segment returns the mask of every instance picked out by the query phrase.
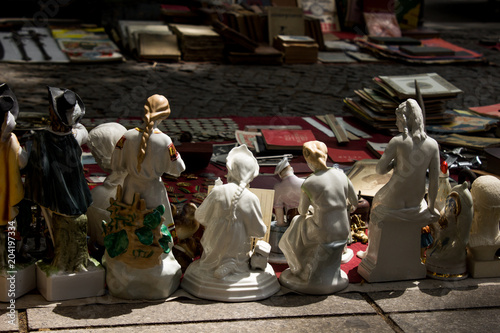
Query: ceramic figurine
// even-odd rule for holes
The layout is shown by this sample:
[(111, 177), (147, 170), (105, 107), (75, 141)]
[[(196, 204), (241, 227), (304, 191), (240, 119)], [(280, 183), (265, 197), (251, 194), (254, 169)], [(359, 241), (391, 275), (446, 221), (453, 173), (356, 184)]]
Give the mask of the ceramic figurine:
[[(87, 245), (87, 220), (86, 213), (92, 199), (85, 177), (81, 160), (82, 151), (80, 146), (87, 138), (86, 129), (78, 123), (85, 113), (85, 107), (80, 97), (71, 90), (53, 87), (48, 87), (50, 122), (49, 128), (35, 132), (27, 166), (25, 188), (27, 198), (40, 206), (54, 244), (54, 258), (50, 264), (38, 262), (37, 285), (43, 296), (50, 300), (93, 296), (104, 293), (104, 271), (97, 261), (90, 258)], [(58, 287), (59, 277), (52, 279), (53, 275), (64, 275), (64, 279), (80, 286), (77, 288), (69, 287), (64, 290)], [(80, 279), (89, 283), (81, 285)], [(70, 275), (79, 272), (83, 274)]]
[(445, 206), (448, 199), (448, 196), (451, 192), (451, 186), (449, 180), (449, 173), (448, 166), (446, 161), (442, 161), (440, 167), (439, 179), (438, 188), (438, 192), (435, 203), (435, 208), (440, 212)]
[(428, 272), (428, 277), (444, 280), (459, 280), (467, 277), (466, 257), (467, 253), (466, 246), (468, 242), (473, 215), (473, 206), (471, 194), (468, 189), (469, 183), (465, 181), (463, 184), (454, 186), (447, 198), (446, 203), (441, 212), (441, 216), (438, 222), (433, 224), (434, 231), (434, 243), (428, 248), (425, 262)]
[(296, 176), (293, 169), (289, 163), (287, 157), (284, 157), (277, 166), (274, 173), (280, 177), (281, 181), (274, 186), (275, 193), (273, 207), (277, 223), (276, 225), (280, 227), (288, 226), (293, 217), (298, 214), (297, 209), (299, 203), (301, 191), (300, 189), (304, 181), (305, 180)]
[[(3, 165), (0, 169), (0, 219), (0, 302), (8, 302), (25, 294), (36, 287), (36, 275), (34, 263), (28, 257), (25, 261), (18, 250), (16, 239), (20, 237), (19, 222), (16, 218), (19, 212), (18, 205), (24, 197), (24, 188), (21, 178), (20, 169), (26, 165), (27, 161), (26, 151), (20, 146), (17, 136), (13, 133), (19, 111), (19, 105), (16, 97), (10, 88), (6, 83), (1, 83), (0, 88), (0, 119), (1, 123), (0, 136), (0, 154)], [(17, 288), (10, 288), (13, 283)]]
[(500, 213), (500, 180), (494, 176), (487, 175), (478, 177), (472, 184), (471, 191), (474, 212), (470, 235), (469, 239), (467, 264), (469, 272), (473, 278), (479, 278), (500, 277), (500, 261), (498, 258), (498, 250), (500, 247), (500, 233), (499, 229)]
[[(426, 278), (426, 269), (421, 260), (420, 252), (421, 246), (421, 229), (439, 219), (439, 213), (434, 207), (438, 189), (439, 167), (439, 150), (437, 142), (425, 134), (422, 111), (417, 102), (411, 98), (399, 105), (396, 110), (397, 124), (400, 134), (392, 138), (377, 165), (376, 169), (379, 174), (385, 174), (393, 169), (392, 179), (375, 194), (371, 207), (370, 220), (368, 227), (368, 246), (366, 252), (358, 253), (363, 259), (358, 267), (358, 272), (367, 282), (391, 281)], [(428, 194), (429, 205), (425, 200), (426, 188), (426, 176), (427, 170), (429, 179)]]
[(281, 274), (280, 279), (281, 284), (290, 289), (307, 294), (330, 294), (341, 290), (347, 287), (349, 282), (346, 273), (340, 269), (342, 256), (348, 239), (350, 235), (350, 227), (349, 214), (355, 210), (358, 199), (352, 184), (345, 174), (340, 169), (327, 167), (326, 163), (328, 151), (326, 146), (323, 142), (311, 141), (303, 144), (303, 154), (313, 173), (303, 182), (300, 203), (298, 209), (300, 214), (293, 219), (290, 226), (281, 239), (279, 245), (286, 257), (289, 267)]
[(87, 145), (99, 167), (108, 174), (102, 185), (94, 187), (91, 192), (93, 202), (87, 210), (89, 243), (96, 248), (104, 247), (102, 221), (110, 222), (110, 213), (107, 209), (109, 206), (110, 198), (115, 198), (118, 184), (123, 186), (123, 181), (127, 174), (125, 170), (119, 171), (113, 170), (111, 166), (111, 157), (117, 142), (124, 135), (127, 130), (123, 125), (115, 122), (111, 122), (98, 125), (89, 132)]
[(287, 157), (284, 157), (276, 167), (275, 174), (278, 175), (281, 181), (274, 186), (275, 193), (273, 207), (276, 219), (277, 220), (271, 222), (270, 238), (271, 252), (269, 262), (274, 263), (286, 263), (286, 259), (283, 254), (278, 245), (279, 241), (289, 225), (294, 216), (298, 215), (298, 211), (297, 208), (299, 204), (301, 191), (301, 186), (305, 180), (296, 176), (293, 169), (290, 165)]
[[(200, 259), (195, 261), (187, 268), (182, 281), (181, 287), (195, 296), (206, 299), (233, 302), (257, 300), (267, 298), (279, 290), (280, 286), (273, 269), (267, 262), (262, 269), (258, 268), (254, 269), (250, 266), (252, 250), (252, 237), (260, 238), (266, 234), (266, 226), (263, 221), (260, 203), (257, 196), (247, 189), (248, 184), (259, 174), (259, 166), (256, 160), (245, 144), (231, 150), (227, 157), (228, 183), (221, 185), (218, 181), (196, 212), (195, 217), (205, 228), (201, 241), (203, 248), (203, 253)], [(261, 251), (255, 255), (262, 256)]]
[(201, 243), (201, 238), (205, 228), (195, 219), (195, 213), (198, 207), (193, 203), (186, 203), (182, 208), (180, 212), (176, 214), (176, 207), (172, 205), (172, 210), (174, 218), (175, 229), (178, 241), (177, 242), (172, 249), (174, 256), (181, 266), (183, 273), (187, 268), (197, 257), (201, 256), (203, 249)]
[(153, 95), (148, 98), (144, 108), (143, 127), (128, 130), (117, 143), (111, 159), (111, 169), (118, 172), (126, 171), (127, 175), (123, 183), (123, 191), (120, 190), (108, 209), (111, 213), (111, 222), (103, 224), (105, 251), (103, 262), (107, 270), (106, 280), (110, 293), (115, 296), (128, 299), (155, 299), (166, 298), (178, 288), (182, 272), (179, 264), (175, 259), (172, 253), (173, 240), (168, 228), (173, 226), (173, 219), (166, 189), (161, 177), (165, 173), (178, 177), (185, 169), (185, 165), (180, 155), (176, 150), (169, 136), (158, 130), (158, 124), (169, 116), (171, 111), (167, 98), (161, 95)]

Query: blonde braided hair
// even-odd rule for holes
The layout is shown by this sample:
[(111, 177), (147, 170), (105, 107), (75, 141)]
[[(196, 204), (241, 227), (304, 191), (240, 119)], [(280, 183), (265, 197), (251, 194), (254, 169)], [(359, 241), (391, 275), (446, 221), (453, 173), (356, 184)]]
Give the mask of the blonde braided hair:
[(171, 112), (169, 104), (167, 98), (161, 95), (156, 94), (149, 97), (144, 107), (144, 112), (143, 121), (145, 125), (144, 131), (142, 132), (140, 148), (138, 154), (138, 163), (137, 167), (138, 171), (141, 171), (141, 165), (145, 158), (146, 151), (150, 135), (151, 135), (154, 129), (155, 122), (168, 118)]

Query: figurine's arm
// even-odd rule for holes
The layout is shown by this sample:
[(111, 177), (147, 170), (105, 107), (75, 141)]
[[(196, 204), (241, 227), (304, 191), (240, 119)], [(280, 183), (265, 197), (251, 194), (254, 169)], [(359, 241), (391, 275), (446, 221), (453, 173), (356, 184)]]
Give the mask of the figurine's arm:
[(432, 213), (436, 213), (434, 206), (438, 191), (439, 173), (439, 163), (440, 165), (439, 149), (436, 142), (434, 140), (432, 143), (432, 155), (429, 166), (429, 184), (428, 191), (429, 209)]
[(376, 172), (379, 174), (385, 174), (387, 173), (395, 167), (396, 162), (395, 157), (396, 159), (397, 145), (395, 139), (396, 138), (394, 138), (390, 140), (390, 141), (376, 166)]
[(72, 129), (72, 132), (75, 138), (80, 146), (84, 144), (88, 141), (88, 132), (84, 125), (78, 123), (74, 125)]
[(305, 216), (307, 213), (311, 204), (311, 201), (309, 196), (303, 188), (302, 190), (299, 205), (298, 210), (300, 215)]
[(347, 198), (349, 203), (350, 209), (350, 213), (352, 213), (356, 210), (358, 203), (358, 197), (352, 184), (350, 180), (346, 176), (348, 184), (347, 189)]

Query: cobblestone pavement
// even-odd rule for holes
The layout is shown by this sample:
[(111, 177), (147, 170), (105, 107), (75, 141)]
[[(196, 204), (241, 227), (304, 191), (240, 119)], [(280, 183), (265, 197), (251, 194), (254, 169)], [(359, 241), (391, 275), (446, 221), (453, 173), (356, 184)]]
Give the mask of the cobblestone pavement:
[(249, 65), (234, 65), (210, 63), (147, 63), (130, 60), (123, 63), (102, 64), (52, 64), (48, 65), (0, 64), (0, 77), (2, 82), (8, 82), (18, 97), (22, 111), (47, 112), (47, 85), (69, 88), (77, 92), (87, 105), (87, 117), (131, 117), (140, 115), (146, 98), (155, 93), (162, 94), (169, 98), (172, 109), (172, 118), (189, 118), (233, 116), (272, 116), (276, 115), (291, 116), (330, 114), (344, 115), (342, 98), (354, 95), (354, 89), (375, 86), (371, 81), (376, 75), (398, 75), (436, 72), (465, 92), (446, 104), (451, 108), (461, 108), (498, 103), (500, 88), (500, 51), (488, 49), (478, 42), (483, 36), (500, 35), (500, 26), (489, 24), (485, 27), (473, 26), (469, 28), (441, 30), (441, 35), (444, 39), (461, 46), (484, 54), (488, 61), (478, 64), (429, 65), (410, 65), (396, 62), (378, 63), (289, 65), (275, 66)]

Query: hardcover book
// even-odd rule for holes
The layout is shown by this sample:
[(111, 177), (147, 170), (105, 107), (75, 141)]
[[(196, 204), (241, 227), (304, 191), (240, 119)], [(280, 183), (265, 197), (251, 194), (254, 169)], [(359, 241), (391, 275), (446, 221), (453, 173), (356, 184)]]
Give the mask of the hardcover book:
[(311, 130), (271, 130), (263, 129), (261, 132), (265, 142), (266, 148), (269, 150), (302, 150), (302, 147), (305, 142), (316, 140), (314, 135)]

